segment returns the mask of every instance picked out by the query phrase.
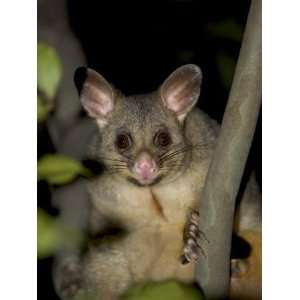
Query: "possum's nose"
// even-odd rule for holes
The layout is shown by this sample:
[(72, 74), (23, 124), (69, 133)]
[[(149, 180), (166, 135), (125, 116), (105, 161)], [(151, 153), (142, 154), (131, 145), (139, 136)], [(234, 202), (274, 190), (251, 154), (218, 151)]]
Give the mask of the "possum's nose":
[(140, 178), (143, 180), (152, 180), (155, 176), (157, 169), (156, 163), (155, 162), (149, 154), (145, 152), (144, 152), (140, 154), (136, 161), (134, 165), (134, 170), (135, 172), (138, 176)]

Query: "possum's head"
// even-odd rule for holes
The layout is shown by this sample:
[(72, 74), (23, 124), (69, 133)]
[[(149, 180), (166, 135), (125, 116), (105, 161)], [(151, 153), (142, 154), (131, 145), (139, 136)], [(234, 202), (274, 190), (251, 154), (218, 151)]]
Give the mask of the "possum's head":
[(185, 65), (173, 72), (164, 82), (157, 91), (149, 94), (126, 97), (115, 89), (99, 74), (91, 69), (79, 68), (75, 73), (74, 81), (78, 89), (83, 107), (91, 117), (95, 119), (99, 128), (99, 139), (94, 154), (104, 165), (108, 171), (117, 176), (122, 176), (127, 180), (139, 186), (147, 186), (157, 184), (164, 181), (169, 181), (181, 174), (188, 164), (192, 146), (187, 139), (184, 132), (185, 119), (196, 103), (199, 96), (202, 78), (201, 70), (196, 65)]

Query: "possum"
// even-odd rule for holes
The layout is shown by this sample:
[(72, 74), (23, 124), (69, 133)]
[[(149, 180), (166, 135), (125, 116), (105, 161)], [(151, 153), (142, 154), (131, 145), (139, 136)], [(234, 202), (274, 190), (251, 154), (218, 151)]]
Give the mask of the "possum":
[[(200, 95), (202, 79), (202, 71), (197, 65), (189, 64), (176, 69), (156, 91), (144, 95), (125, 96), (94, 70), (82, 67), (77, 70), (74, 78), (83, 107), (90, 117), (95, 120), (98, 130), (91, 147), (90, 156), (103, 165), (103, 172), (88, 182), (91, 209), (88, 221), (91, 235), (101, 237), (91, 244), (85, 254), (60, 266), (60, 279), (56, 289), (63, 299), (71, 299), (82, 290), (89, 292), (97, 291), (103, 299), (118, 299), (132, 284), (154, 281), (161, 281), (172, 279), (191, 284), (194, 280), (195, 264), (199, 255), (204, 255), (200, 242), (205, 242), (205, 233), (201, 232), (197, 225), (198, 216), (197, 211), (210, 162), (217, 138), (219, 129), (217, 122), (195, 106)], [(245, 201), (238, 218), (241, 226), (236, 230), (252, 230), (259, 235), (260, 229), (259, 191), (253, 178), (249, 183), (244, 194)]]

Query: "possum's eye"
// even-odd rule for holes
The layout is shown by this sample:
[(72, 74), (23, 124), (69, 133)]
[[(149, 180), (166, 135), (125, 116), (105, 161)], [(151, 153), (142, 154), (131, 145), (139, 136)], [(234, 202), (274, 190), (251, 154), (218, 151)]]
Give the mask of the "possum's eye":
[(160, 130), (162, 131), (158, 131), (154, 137), (154, 144), (159, 147), (165, 147), (169, 146), (172, 142), (170, 134), (166, 131), (164, 130)]
[(132, 144), (132, 139), (130, 135), (131, 134), (126, 133), (122, 133), (118, 135), (117, 135), (115, 143), (116, 147), (121, 150), (125, 150), (129, 148)]

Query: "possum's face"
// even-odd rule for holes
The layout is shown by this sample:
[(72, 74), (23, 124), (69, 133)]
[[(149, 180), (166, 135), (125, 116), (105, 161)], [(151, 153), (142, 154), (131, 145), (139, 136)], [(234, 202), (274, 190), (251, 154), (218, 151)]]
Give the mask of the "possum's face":
[(184, 134), (184, 120), (189, 111), (193, 108), (199, 96), (202, 77), (200, 69), (193, 65), (187, 65), (180, 68), (170, 75), (157, 92), (145, 95), (125, 97), (113, 89), (101, 75), (92, 70), (80, 68), (75, 75), (75, 82), (80, 92), (81, 100), (85, 109), (91, 117), (95, 118), (99, 128), (99, 138), (93, 154), (102, 162), (108, 171), (117, 176), (121, 176), (133, 184), (140, 186), (150, 186), (160, 183), (172, 181), (183, 172), (189, 163), (192, 146), (187, 140)]
[(166, 180), (172, 180), (181, 173), (188, 161), (189, 154), (188, 149), (192, 149), (185, 138), (183, 128), (174, 114), (163, 108), (157, 92), (149, 95), (141, 95), (133, 97), (124, 98), (120, 98), (116, 105), (115, 110), (106, 126), (100, 129), (100, 136), (96, 150), (96, 154), (102, 161), (108, 170), (118, 175), (123, 176), (129, 181), (137, 185), (153, 185)]

